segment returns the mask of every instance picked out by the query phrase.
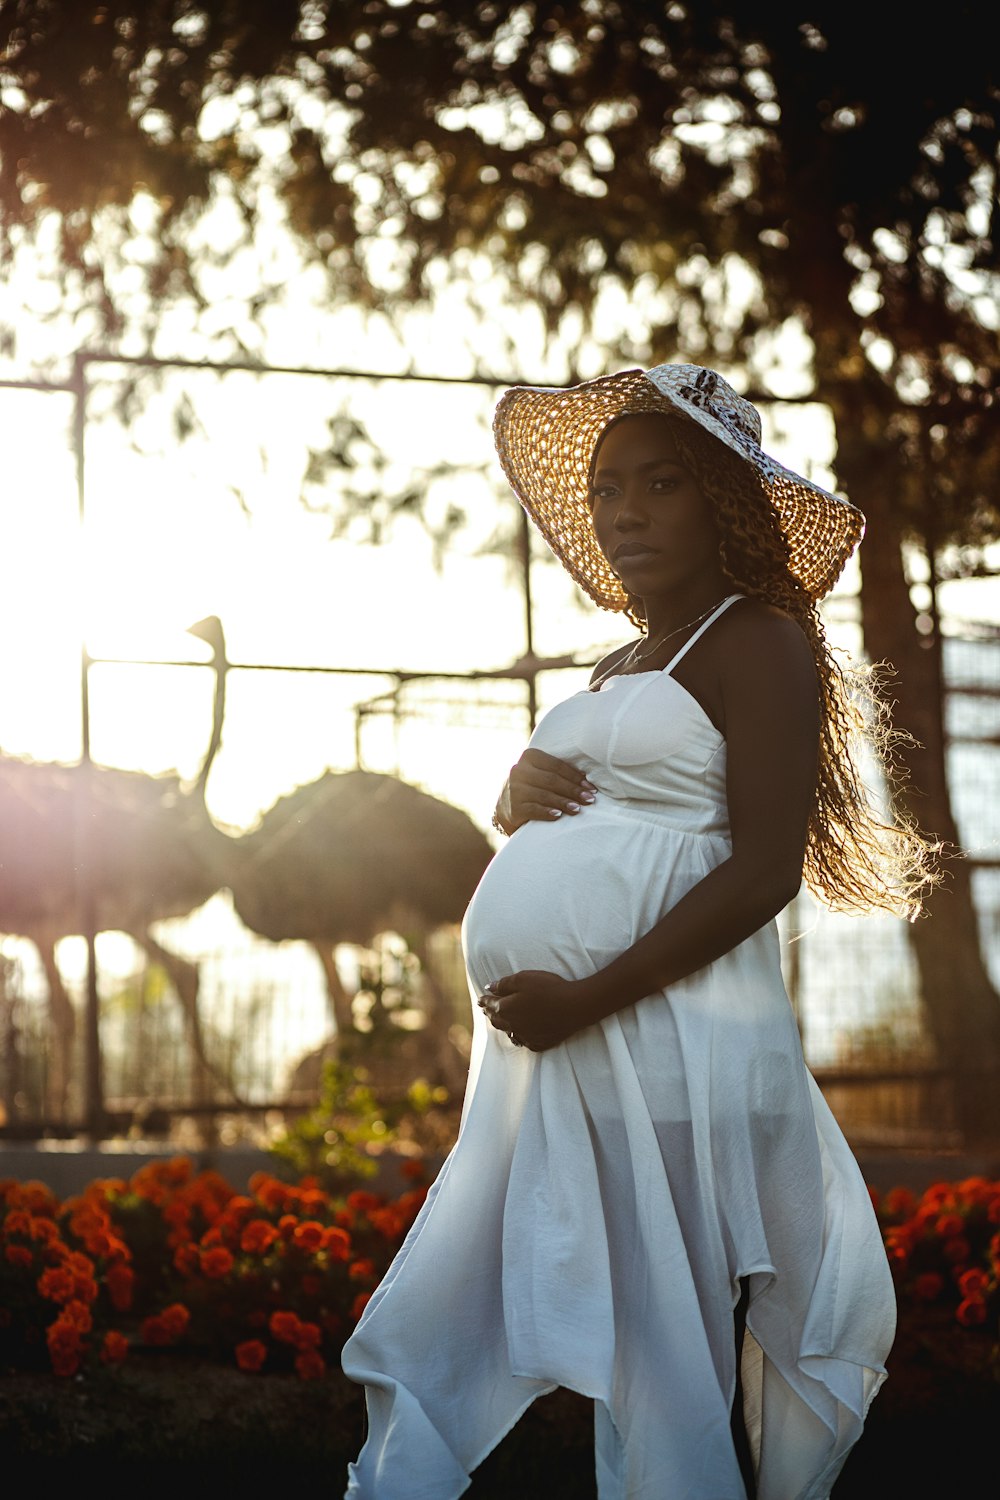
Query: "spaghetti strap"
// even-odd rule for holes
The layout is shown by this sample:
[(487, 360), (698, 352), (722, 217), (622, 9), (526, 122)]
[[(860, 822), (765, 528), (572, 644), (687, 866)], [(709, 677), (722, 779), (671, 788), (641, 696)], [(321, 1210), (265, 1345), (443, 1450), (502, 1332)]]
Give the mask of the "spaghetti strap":
[(726, 597), (713, 611), (678, 651), (666, 666), (661, 670), (667, 675), (671, 674), (676, 666), (687, 652), (721, 615), (735, 602), (745, 596), (737, 593)]

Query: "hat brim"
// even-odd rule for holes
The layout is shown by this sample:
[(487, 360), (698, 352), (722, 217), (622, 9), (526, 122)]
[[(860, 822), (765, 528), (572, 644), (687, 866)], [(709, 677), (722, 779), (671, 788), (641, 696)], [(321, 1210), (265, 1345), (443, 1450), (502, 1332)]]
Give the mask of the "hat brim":
[[(864, 516), (853, 505), (779, 464), (746, 434), (660, 386), (643, 371), (634, 368), (568, 388), (513, 387), (499, 400), (493, 424), (497, 453), (511, 488), (561, 563), (597, 605), (620, 612), (628, 606), (627, 595), (597, 543), (591, 518), (588, 493), (593, 452), (602, 433), (618, 416), (658, 411), (698, 423), (755, 470), (775, 511), (790, 552), (790, 572), (813, 598), (819, 599), (831, 590), (864, 531)], [(680, 367), (667, 366), (650, 373), (655, 376)]]

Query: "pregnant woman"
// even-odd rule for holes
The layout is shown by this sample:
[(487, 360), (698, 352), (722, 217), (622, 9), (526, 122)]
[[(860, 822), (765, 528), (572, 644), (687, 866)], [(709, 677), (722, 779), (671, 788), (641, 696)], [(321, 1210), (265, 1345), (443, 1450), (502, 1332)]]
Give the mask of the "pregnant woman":
[(451, 1500), (467, 1490), (470, 1474), (538, 1395), (562, 1385), (594, 1398), (597, 1487), (601, 1500), (814, 1500), (827, 1497), (881, 1381), (894, 1327), (894, 1296), (877, 1226), (859, 1169), (807, 1070), (781, 976), (774, 918), (805, 880), (818, 897), (837, 909), (914, 912), (928, 874), (928, 850), (905, 825), (885, 823), (867, 798), (855, 759), (873, 719), (862, 678), (853, 698), (826, 645), (815, 602), (831, 588), (864, 527), (860, 513), (762, 453), (758, 412), (711, 370), (672, 365), (611, 375), (565, 391), (515, 387), (501, 399), (494, 424), (499, 454), (512, 488), (560, 560), (599, 606), (625, 612), (643, 633), (600, 663), (589, 686), (544, 716), (497, 803), (496, 824), (511, 837), (486, 872), (465, 916), (464, 940), (477, 1021), (461, 1133), (405, 1243), (343, 1352), (346, 1374), (367, 1386), (369, 1437), (348, 1478), (351, 1500)]

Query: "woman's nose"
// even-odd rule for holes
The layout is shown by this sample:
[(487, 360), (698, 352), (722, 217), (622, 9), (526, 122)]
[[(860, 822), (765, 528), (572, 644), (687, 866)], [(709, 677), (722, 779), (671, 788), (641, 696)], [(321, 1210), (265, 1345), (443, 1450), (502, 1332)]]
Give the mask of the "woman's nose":
[(613, 521), (614, 528), (619, 531), (626, 530), (631, 530), (644, 525), (648, 519), (644, 508), (639, 501), (638, 497), (630, 487), (625, 487), (622, 491), (614, 514)]

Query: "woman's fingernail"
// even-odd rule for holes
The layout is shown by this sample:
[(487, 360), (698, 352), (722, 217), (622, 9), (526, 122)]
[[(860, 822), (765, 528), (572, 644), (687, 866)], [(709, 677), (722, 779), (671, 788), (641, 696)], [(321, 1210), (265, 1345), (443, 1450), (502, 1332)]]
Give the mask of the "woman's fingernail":
[(577, 813), (581, 810), (579, 803), (574, 802), (567, 803), (566, 811), (573, 813)]
[(548, 810), (548, 816), (553, 819), (559, 819), (562, 815), (562, 810), (557, 808), (552, 808)]
[(580, 794), (580, 802), (586, 804), (592, 804), (597, 800), (594, 794), (590, 792), (584, 792)]

